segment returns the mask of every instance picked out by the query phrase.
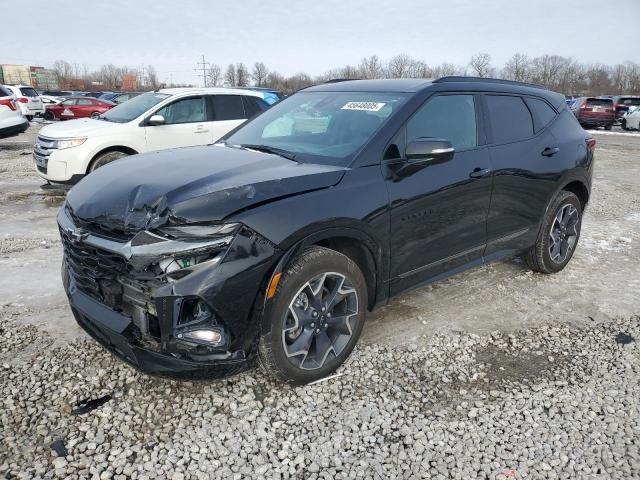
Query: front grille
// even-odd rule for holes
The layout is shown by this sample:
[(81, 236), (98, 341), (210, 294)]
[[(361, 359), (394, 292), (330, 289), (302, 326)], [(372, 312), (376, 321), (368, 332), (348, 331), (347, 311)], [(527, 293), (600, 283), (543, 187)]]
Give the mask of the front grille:
[(65, 258), (68, 264), (70, 273), (74, 280), (76, 285), (80, 290), (112, 308), (119, 308), (122, 301), (122, 287), (117, 280), (118, 275), (126, 275), (129, 271), (129, 265), (124, 258), (119, 255), (82, 243), (74, 242), (68, 233), (60, 229)]
[(47, 138), (48, 137), (38, 136), (34, 146), (33, 155), (34, 161), (39, 170), (43, 173), (47, 173), (48, 163), (49, 157), (52, 152), (56, 150), (54, 146), (55, 140)]

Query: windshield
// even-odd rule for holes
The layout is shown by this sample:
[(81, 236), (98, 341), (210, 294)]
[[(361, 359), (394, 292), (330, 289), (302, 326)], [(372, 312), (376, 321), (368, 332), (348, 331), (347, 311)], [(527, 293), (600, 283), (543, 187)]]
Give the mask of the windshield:
[(336, 165), (346, 165), (351, 157), (373, 134), (406, 100), (407, 94), (399, 93), (356, 92), (300, 92), (278, 103), (225, 139), (226, 143), (233, 146), (252, 145), (262, 145), (294, 153), (297, 160)]
[(161, 102), (170, 96), (169, 94), (158, 93), (154, 92), (148, 92), (137, 96), (128, 101), (118, 105), (101, 116), (103, 118), (109, 121), (120, 123), (128, 122), (138, 117), (154, 106)]

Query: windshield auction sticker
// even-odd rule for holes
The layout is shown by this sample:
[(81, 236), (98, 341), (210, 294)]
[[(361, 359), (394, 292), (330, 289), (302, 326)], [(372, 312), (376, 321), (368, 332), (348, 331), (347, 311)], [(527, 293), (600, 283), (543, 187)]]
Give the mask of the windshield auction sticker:
[(371, 111), (378, 111), (384, 107), (386, 103), (372, 102), (348, 102), (340, 109), (345, 110), (350, 110)]

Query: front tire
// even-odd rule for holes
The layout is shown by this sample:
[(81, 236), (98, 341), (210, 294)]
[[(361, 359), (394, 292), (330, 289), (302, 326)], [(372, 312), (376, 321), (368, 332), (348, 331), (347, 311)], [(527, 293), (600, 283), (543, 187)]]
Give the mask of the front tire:
[(110, 151), (112, 152), (107, 152), (100, 155), (94, 159), (89, 169), (89, 173), (94, 171), (99, 168), (120, 158), (127, 156), (129, 154), (119, 151)]
[(259, 341), (258, 354), (260, 364), (267, 373), (279, 381), (295, 384), (305, 384), (322, 378), (332, 373), (347, 359), (357, 342), (364, 324), (368, 302), (365, 279), (359, 268), (349, 257), (330, 249), (315, 246), (303, 251), (283, 273), (271, 305), (265, 313), (263, 333)]
[(558, 272), (566, 266), (572, 257), (578, 242), (581, 230), (582, 212), (581, 202), (573, 192), (561, 191), (552, 202), (544, 217), (542, 226), (535, 244), (524, 256), (525, 263), (534, 271), (548, 274)]

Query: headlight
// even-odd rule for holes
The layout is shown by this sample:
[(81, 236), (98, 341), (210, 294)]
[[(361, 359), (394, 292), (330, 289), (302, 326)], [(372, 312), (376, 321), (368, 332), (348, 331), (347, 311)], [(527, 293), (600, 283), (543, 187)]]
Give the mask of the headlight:
[(206, 225), (193, 225), (171, 226), (162, 227), (158, 229), (158, 232), (171, 238), (180, 239), (199, 239), (212, 237), (229, 235), (235, 233), (239, 227), (239, 223), (228, 223), (230, 224)]
[(52, 147), (58, 149), (64, 149), (74, 147), (81, 145), (86, 141), (87, 137), (79, 137), (75, 138), (61, 139), (55, 141)]

